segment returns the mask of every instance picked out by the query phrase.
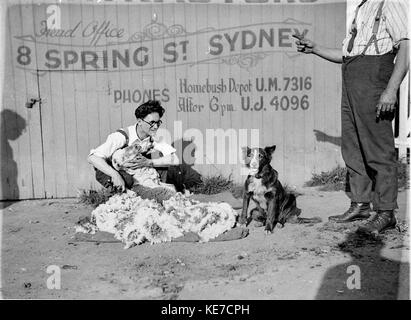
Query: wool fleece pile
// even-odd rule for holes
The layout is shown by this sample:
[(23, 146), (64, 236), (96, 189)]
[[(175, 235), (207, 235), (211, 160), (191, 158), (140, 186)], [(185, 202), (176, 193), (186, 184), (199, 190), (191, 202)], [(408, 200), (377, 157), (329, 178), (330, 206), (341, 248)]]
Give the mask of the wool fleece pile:
[(212, 202), (204, 203), (191, 199), (180, 193), (160, 204), (154, 200), (146, 199), (137, 196), (135, 192), (129, 190), (125, 193), (114, 195), (105, 203), (98, 206), (91, 214), (91, 222), (76, 227), (76, 232), (82, 232), (94, 234), (98, 231), (113, 233), (115, 238), (123, 242), (126, 249), (147, 241), (152, 244), (170, 241), (175, 238), (180, 237), (189, 232), (194, 232), (199, 236), (202, 242), (207, 242), (235, 226), (237, 213), (229, 204)]

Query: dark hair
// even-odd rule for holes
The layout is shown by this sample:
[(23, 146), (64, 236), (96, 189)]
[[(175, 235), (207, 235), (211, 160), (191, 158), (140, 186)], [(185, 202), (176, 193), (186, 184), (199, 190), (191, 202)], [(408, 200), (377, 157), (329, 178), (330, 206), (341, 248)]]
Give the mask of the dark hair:
[(158, 101), (154, 100), (150, 100), (146, 102), (137, 107), (135, 111), (135, 115), (137, 119), (143, 119), (148, 115), (155, 112), (159, 114), (160, 118), (162, 117), (165, 111), (165, 110)]

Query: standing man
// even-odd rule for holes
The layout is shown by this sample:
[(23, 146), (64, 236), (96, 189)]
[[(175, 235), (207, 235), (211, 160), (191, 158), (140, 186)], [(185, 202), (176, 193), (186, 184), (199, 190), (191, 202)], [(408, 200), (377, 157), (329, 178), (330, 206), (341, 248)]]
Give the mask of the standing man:
[[(364, 0), (358, 2), (354, 15), (349, 18), (352, 23), (348, 34), (343, 43), (342, 49), (332, 49), (323, 47), (306, 38), (296, 41), (298, 51), (307, 54), (311, 53), (334, 63), (342, 63), (342, 94), (341, 107), (342, 141), (342, 155), (347, 167), (351, 192), (351, 206), (344, 214), (329, 217), (329, 221), (346, 222), (370, 218), (370, 202), (377, 214), (360, 226), (358, 232), (375, 235), (397, 225), (393, 210), (397, 208), (397, 165), (392, 123), (397, 102), (397, 92), (409, 68), (408, 49), (408, 0)], [(375, 193), (372, 197), (373, 185)]]

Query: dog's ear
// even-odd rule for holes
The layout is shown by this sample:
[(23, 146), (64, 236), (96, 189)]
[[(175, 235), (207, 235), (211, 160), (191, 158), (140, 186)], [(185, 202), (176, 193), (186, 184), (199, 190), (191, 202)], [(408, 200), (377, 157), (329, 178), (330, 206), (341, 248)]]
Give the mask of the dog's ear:
[(251, 153), (251, 149), (247, 146), (246, 147), (242, 147), (242, 158), (245, 162), (245, 164), (248, 164), (250, 160), (249, 159)]
[(242, 147), (242, 151), (243, 157), (247, 157), (250, 156), (251, 151), (251, 147), (250, 149), (247, 145), (246, 147)]
[(276, 147), (276, 145), (274, 145), (270, 147), (265, 147), (264, 149), (265, 153), (269, 156), (271, 156), (274, 151), (275, 151)]

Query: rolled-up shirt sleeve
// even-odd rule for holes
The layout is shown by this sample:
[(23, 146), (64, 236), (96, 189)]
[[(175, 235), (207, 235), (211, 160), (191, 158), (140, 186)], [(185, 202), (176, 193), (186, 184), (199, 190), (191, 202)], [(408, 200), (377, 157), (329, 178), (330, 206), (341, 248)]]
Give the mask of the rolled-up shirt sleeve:
[(393, 41), (393, 46), (397, 48), (400, 42), (404, 40), (409, 40), (408, 21), (409, 12), (408, 14), (409, 7), (408, 0), (385, 0), (385, 13), (387, 30), (391, 37)]
[(106, 141), (95, 149), (90, 150), (89, 156), (94, 155), (107, 159), (111, 157), (115, 151), (123, 147), (126, 142), (126, 137), (125, 139), (124, 135), (119, 132), (114, 132), (108, 136)]

